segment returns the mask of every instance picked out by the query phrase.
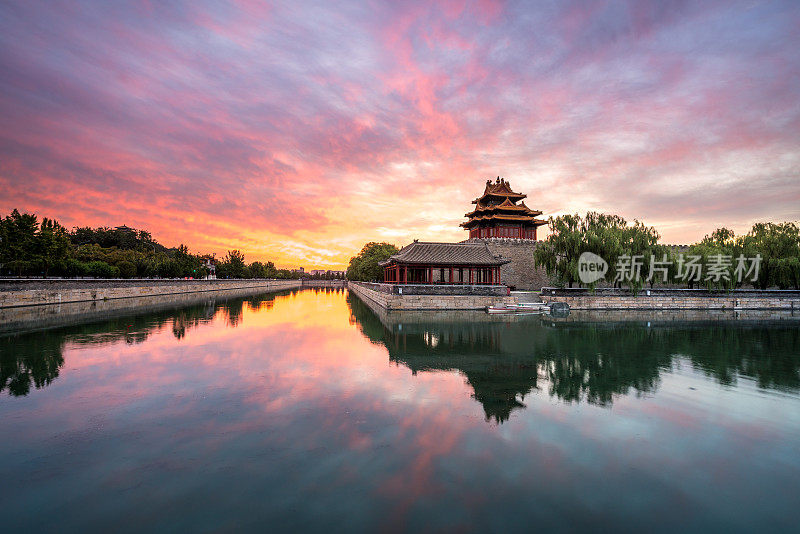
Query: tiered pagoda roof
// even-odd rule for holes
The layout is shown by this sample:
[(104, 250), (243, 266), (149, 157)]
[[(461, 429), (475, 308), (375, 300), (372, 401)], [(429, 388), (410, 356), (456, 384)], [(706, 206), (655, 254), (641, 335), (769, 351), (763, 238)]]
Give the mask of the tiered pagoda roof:
[(548, 221), (536, 218), (543, 213), (537, 210), (532, 210), (522, 201), (527, 195), (515, 192), (511, 188), (509, 182), (497, 176), (497, 181), (487, 180), (484, 192), (480, 197), (471, 202), (476, 205), (475, 209), (464, 215), (470, 219), (460, 225), (465, 228), (470, 229), (477, 226), (493, 226), (497, 224), (507, 224), (520, 225), (526, 227), (536, 227), (546, 224)]

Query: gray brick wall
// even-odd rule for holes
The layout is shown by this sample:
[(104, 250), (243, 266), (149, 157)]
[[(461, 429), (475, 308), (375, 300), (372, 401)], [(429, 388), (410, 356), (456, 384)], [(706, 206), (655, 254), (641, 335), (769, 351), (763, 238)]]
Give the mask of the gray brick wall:
[(519, 290), (539, 290), (543, 287), (551, 285), (549, 278), (544, 270), (535, 265), (533, 254), (538, 242), (531, 240), (496, 238), (488, 238), (478, 239), (474, 238), (466, 241), (470, 242), (485, 242), (492, 253), (513, 260), (509, 263), (501, 267), (501, 282)]

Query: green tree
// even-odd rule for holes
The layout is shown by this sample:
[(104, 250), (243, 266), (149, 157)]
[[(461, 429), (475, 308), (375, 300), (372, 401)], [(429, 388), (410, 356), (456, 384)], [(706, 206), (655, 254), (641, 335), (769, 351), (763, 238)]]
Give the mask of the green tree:
[(31, 273), (37, 268), (40, 259), (37, 253), (37, 242), (38, 220), (35, 214), (20, 214), (18, 210), (14, 209), (11, 214), (3, 219), (0, 231), (1, 240), (0, 245), (0, 261), (4, 268), (19, 275)]
[[(718, 228), (709, 235), (705, 236), (701, 241), (690, 246), (685, 257), (692, 256), (699, 256), (699, 262), (703, 267), (703, 273), (699, 283), (694, 280), (686, 280), (689, 287), (694, 287), (695, 284), (704, 286), (708, 289), (730, 290), (736, 287), (737, 281), (735, 274), (735, 258), (740, 248), (736, 241), (734, 232), (726, 228)], [(711, 269), (712, 264), (718, 274), (713, 276)]]
[(128, 261), (122, 261), (116, 265), (120, 272), (120, 276), (123, 278), (132, 278), (136, 276), (136, 266), (132, 263)]
[(158, 273), (161, 277), (166, 278), (177, 278), (182, 276), (181, 266), (176, 259), (168, 258), (163, 261), (160, 261), (158, 265)]
[(36, 239), (36, 247), (40, 265), (46, 277), (54, 267), (63, 269), (68, 256), (70, 247), (69, 234), (57, 221), (46, 218), (43, 218)]
[(244, 254), (238, 250), (229, 250), (222, 262), (217, 267), (217, 275), (221, 278), (243, 278), (245, 275), (245, 261)]
[[(621, 242), (624, 255), (632, 257), (641, 257), (642, 261), (641, 277), (633, 276), (618, 285), (627, 285), (634, 293), (640, 290), (647, 280), (656, 281), (655, 276), (650, 276), (650, 271), (653, 261), (663, 261), (666, 254), (665, 248), (658, 245), (659, 233), (652, 227), (648, 227), (636, 219), (632, 225), (625, 225), (621, 230)], [(616, 278), (616, 269), (612, 266), (609, 272), (613, 271)]]
[[(578, 214), (549, 217), (548, 224), (550, 234), (547, 239), (539, 243), (534, 253), (534, 259), (536, 264), (544, 268), (557, 285), (570, 287), (579, 280), (578, 275), (578, 260), (586, 245), (582, 231), (582, 219)], [(599, 250), (599, 244), (594, 250)]]
[(264, 263), (257, 261), (255, 261), (246, 268), (246, 278), (273, 278), (276, 274), (276, 270), (274, 264), (271, 262)]
[(180, 272), (178, 276), (187, 277), (200, 277), (204, 276), (205, 270), (202, 266), (202, 261), (199, 256), (190, 254), (187, 245), (181, 244), (175, 252), (174, 259), (178, 264)]
[(347, 277), (349, 280), (370, 281), (377, 281), (382, 279), (383, 269), (378, 263), (399, 252), (396, 246), (388, 243), (384, 243), (370, 242), (365, 245), (358, 254), (350, 259), (349, 265), (347, 271)]
[(116, 267), (112, 266), (105, 262), (101, 261), (92, 261), (87, 264), (87, 274), (92, 277), (97, 278), (116, 278), (120, 276), (120, 270)]
[[(649, 227), (638, 221), (629, 224), (621, 216), (590, 212), (583, 217), (577, 214), (570, 214), (548, 219), (550, 234), (547, 239), (541, 242), (534, 252), (534, 259), (537, 265), (543, 267), (557, 285), (571, 287), (580, 280), (578, 262), (581, 255), (585, 252), (594, 253), (608, 262), (609, 269), (603, 278), (589, 284), (591, 289), (602, 281), (620, 286), (625, 285), (637, 292), (648, 279), (653, 283), (658, 280), (656, 276), (650, 277), (651, 258), (660, 261), (664, 261), (663, 256), (668, 254), (666, 247), (658, 245), (659, 234), (654, 228)], [(640, 276), (629, 276), (617, 281), (617, 266), (623, 258), (630, 264), (636, 256)]]
[(761, 261), (758, 278), (754, 285), (761, 289), (776, 286), (783, 289), (791, 287), (800, 288), (800, 230), (795, 222), (769, 223), (758, 223), (753, 226), (749, 233), (741, 237), (738, 241), (739, 248), (746, 257), (754, 257), (757, 253), (762, 257)]

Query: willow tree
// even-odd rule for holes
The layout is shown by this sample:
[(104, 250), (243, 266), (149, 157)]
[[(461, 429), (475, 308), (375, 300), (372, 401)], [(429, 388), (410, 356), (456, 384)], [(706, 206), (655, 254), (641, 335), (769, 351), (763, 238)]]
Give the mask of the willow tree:
[[(579, 257), (585, 252), (590, 252), (604, 259), (608, 264), (608, 270), (602, 278), (587, 285), (592, 289), (600, 282), (612, 283), (619, 286), (626, 285), (635, 291), (641, 288), (646, 281), (658, 281), (655, 276), (650, 276), (651, 257), (661, 262), (668, 253), (666, 248), (658, 244), (659, 234), (653, 227), (649, 227), (638, 221), (630, 224), (620, 216), (593, 212), (588, 212), (585, 217), (575, 214), (551, 217), (548, 222), (550, 233), (547, 239), (541, 242), (534, 252), (535, 263), (544, 269), (557, 285), (572, 287), (573, 283), (579, 282)], [(636, 256), (639, 265), (637, 275), (617, 280), (617, 266)]]
[(549, 217), (548, 224), (550, 234), (547, 239), (539, 243), (534, 252), (534, 260), (537, 265), (543, 267), (557, 285), (572, 287), (573, 283), (579, 281), (578, 270), (578, 259), (585, 250), (585, 243), (582, 231), (582, 219), (578, 214)]
[(800, 289), (800, 229), (796, 223), (790, 222), (782, 223), (755, 223), (749, 233), (736, 240), (739, 248), (746, 257), (755, 257), (757, 253), (761, 258), (759, 274), (754, 286), (763, 289), (776, 286), (782, 289), (791, 288)]

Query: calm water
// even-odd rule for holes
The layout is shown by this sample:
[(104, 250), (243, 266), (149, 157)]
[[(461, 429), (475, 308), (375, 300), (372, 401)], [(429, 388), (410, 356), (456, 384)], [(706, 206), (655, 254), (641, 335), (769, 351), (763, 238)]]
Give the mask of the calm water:
[(498, 318), (480, 314), (378, 316), (346, 291), (309, 291), (214, 302), (168, 311), (0, 338), (0, 510), (5, 531), (228, 531), (233, 530), (530, 531), (535, 529), (757, 531), (797, 529), (800, 506), (800, 328), (794, 324), (691, 323), (664, 327), (645, 323), (556, 323), (536, 317)]

